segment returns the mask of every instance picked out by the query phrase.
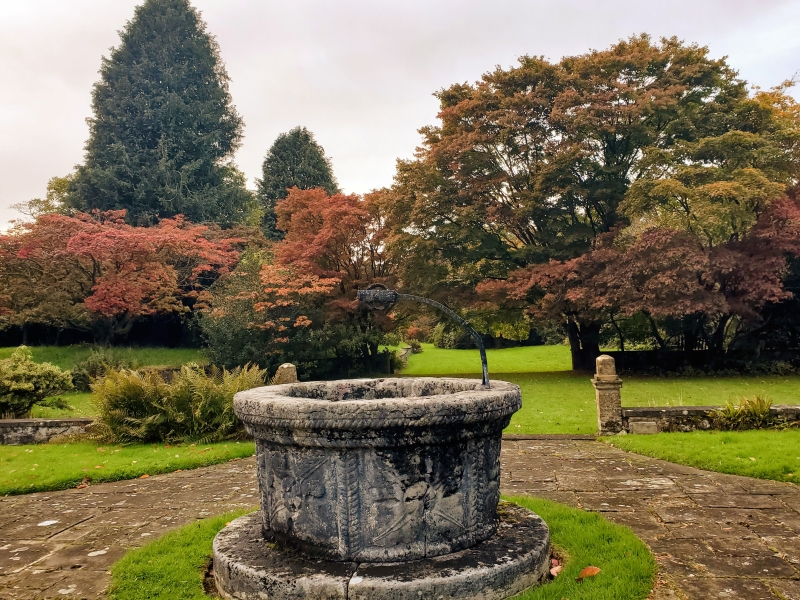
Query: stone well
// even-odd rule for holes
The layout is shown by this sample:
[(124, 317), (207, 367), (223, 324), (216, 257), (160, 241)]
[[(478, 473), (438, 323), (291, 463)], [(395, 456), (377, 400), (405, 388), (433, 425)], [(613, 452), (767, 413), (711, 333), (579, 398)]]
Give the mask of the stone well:
[[(533, 514), (510, 520), (525, 527), (525, 535), (498, 537), (499, 461), (502, 430), (508, 425), (511, 415), (521, 407), (521, 394), (517, 385), (495, 380), (490, 390), (476, 380), (437, 378), (386, 378), (286, 384), (264, 387), (236, 394), (234, 409), (256, 441), (261, 499), (260, 523), (263, 541), (253, 541), (250, 527), (254, 517), (244, 517), (236, 527), (223, 529), (214, 544), (215, 576), (220, 593), (229, 598), (258, 598), (257, 585), (265, 585), (267, 575), (254, 575), (269, 566), (293, 579), (300, 569), (286, 566), (285, 561), (298, 560), (305, 570), (315, 560), (320, 572), (364, 582), (353, 574), (360, 564), (392, 563), (407, 580), (411, 561), (424, 572), (427, 563), (439, 556), (469, 567), (475, 561), (452, 558), (491, 538), (502, 547), (501, 574), (455, 577), (466, 582), (467, 597), (503, 598), (510, 589), (513, 594), (542, 578), (547, 569), (549, 538), (545, 524)], [(281, 581), (288, 597), (347, 598), (348, 582), (343, 596), (324, 592), (301, 592), (297, 582)], [(280, 598), (274, 582), (263, 597)], [(414, 584), (413, 598), (427, 598), (425, 591)], [(380, 598), (380, 585), (372, 584), (371, 597)], [(237, 539), (248, 538), (250, 546), (237, 546)], [(538, 533), (537, 541), (531, 537), (532, 526)], [(394, 590), (385, 597), (402, 597)], [(501, 590), (491, 593), (480, 586)], [(530, 552), (518, 546), (528, 544)]]

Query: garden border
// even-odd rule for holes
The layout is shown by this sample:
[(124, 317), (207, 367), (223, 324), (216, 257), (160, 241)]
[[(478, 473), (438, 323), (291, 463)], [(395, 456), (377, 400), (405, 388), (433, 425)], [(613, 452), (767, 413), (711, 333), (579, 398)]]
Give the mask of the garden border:
[[(720, 429), (714, 422), (713, 413), (725, 407), (717, 406), (671, 406), (667, 407), (624, 407), (620, 410), (624, 430), (631, 433), (688, 432), (698, 430), (707, 430)], [(770, 415), (774, 418), (782, 420), (789, 424), (800, 421), (800, 405), (774, 405), (770, 407)]]
[(25, 419), (0, 419), (0, 445), (16, 445), (46, 443), (55, 436), (80, 434), (85, 432), (86, 428), (95, 421), (90, 418), (57, 418), (53, 419), (41, 418), (29, 418)]

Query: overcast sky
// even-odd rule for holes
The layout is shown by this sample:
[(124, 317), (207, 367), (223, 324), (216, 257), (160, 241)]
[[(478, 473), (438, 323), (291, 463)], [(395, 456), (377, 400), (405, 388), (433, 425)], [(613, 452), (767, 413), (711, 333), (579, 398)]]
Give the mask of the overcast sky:
[[(391, 184), (396, 158), (411, 156), (419, 140), (417, 128), (435, 122), (437, 103), (431, 93), (456, 82), (473, 82), (496, 65), (511, 67), (522, 54), (542, 55), (550, 59), (605, 48), (621, 38), (645, 31), (656, 37), (676, 35), (686, 41), (708, 45), (714, 58), (725, 55), (745, 79), (764, 88), (776, 85), (800, 71), (800, 0), (363, 0), (193, 0), (219, 43), (230, 76), (233, 100), (245, 123), (245, 139), (235, 158), (253, 188), (265, 153), (278, 134), (298, 125), (309, 127), (332, 160), (335, 174), (345, 193), (360, 193)], [(101, 56), (119, 43), (118, 32), (132, 16), (138, 0), (5, 0), (0, 6), (0, 226), (19, 215), (9, 205), (43, 195), (49, 177), (67, 175), (82, 159), (90, 107), (90, 88), (97, 79)]]

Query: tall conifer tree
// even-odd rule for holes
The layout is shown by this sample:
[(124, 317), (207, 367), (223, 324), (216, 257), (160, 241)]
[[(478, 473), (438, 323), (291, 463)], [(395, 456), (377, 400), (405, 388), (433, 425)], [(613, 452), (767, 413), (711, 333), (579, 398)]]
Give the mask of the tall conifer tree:
[(183, 213), (189, 220), (228, 223), (243, 220), (252, 203), (252, 194), (245, 189), (243, 176), (229, 161), (241, 141), (243, 124), (232, 103), (228, 88), (229, 78), (221, 59), (216, 41), (207, 31), (198, 11), (186, 0), (145, 0), (121, 32), (121, 44), (102, 60), (100, 81), (95, 84), (92, 95), (93, 117), (89, 119), (90, 136), (86, 146), (85, 164), (79, 167), (71, 189), (69, 203), (76, 209), (126, 209), (132, 223), (145, 224)]
[(286, 133), (280, 134), (266, 155), (262, 168), (262, 179), (258, 181), (258, 196), (264, 212), (263, 229), (266, 236), (271, 239), (279, 239), (283, 236), (276, 228), (275, 203), (286, 197), (288, 189), (294, 187), (304, 190), (318, 188), (323, 188), (330, 195), (338, 193), (339, 189), (333, 174), (330, 161), (325, 155), (324, 150), (315, 140), (312, 133), (304, 127), (299, 126)]

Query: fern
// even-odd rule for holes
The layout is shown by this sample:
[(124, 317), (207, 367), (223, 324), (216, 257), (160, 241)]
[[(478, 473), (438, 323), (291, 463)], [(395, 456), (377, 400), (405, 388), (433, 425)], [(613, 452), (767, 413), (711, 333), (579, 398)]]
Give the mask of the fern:
[(723, 407), (713, 412), (711, 416), (718, 428), (725, 430), (761, 429), (773, 427), (777, 424), (777, 420), (771, 412), (772, 401), (765, 397), (755, 395), (754, 399), (742, 398), (738, 404), (730, 401)]
[(160, 442), (193, 441), (211, 442), (229, 438), (241, 432), (241, 425), (233, 410), (233, 397), (237, 392), (264, 385), (266, 372), (253, 365), (249, 365), (229, 371), (212, 367), (208, 373), (195, 363), (183, 366), (178, 374), (168, 382), (156, 372), (142, 372), (126, 369), (117, 370), (109, 369), (104, 378), (94, 383), (92, 387), (101, 423), (114, 440), (125, 442)]

